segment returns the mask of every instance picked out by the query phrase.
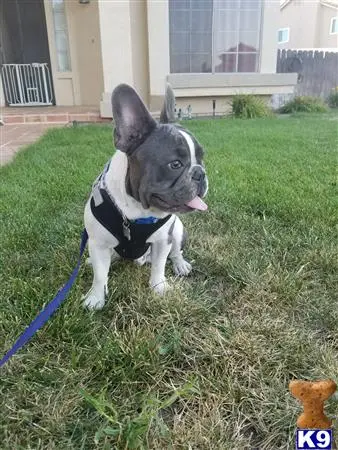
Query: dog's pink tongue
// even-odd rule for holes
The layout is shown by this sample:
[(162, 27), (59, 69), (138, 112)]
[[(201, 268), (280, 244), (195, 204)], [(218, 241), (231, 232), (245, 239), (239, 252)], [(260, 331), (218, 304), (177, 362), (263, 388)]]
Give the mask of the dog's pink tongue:
[(196, 196), (194, 199), (187, 203), (185, 204), (189, 207), (193, 209), (202, 210), (200, 211), (205, 211), (209, 208), (208, 207), (203, 201), (200, 197)]

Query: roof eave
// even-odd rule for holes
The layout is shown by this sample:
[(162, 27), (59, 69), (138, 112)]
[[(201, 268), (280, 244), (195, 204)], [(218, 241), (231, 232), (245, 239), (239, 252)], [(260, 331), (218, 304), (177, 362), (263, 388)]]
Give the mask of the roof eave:
[(338, 2), (333, 2), (332, 0), (332, 2), (328, 0), (320, 0), (320, 4), (327, 7), (334, 9), (338, 11)]
[(291, 1), (292, 0), (284, 0), (284, 2), (280, 4), (280, 10), (284, 9)]

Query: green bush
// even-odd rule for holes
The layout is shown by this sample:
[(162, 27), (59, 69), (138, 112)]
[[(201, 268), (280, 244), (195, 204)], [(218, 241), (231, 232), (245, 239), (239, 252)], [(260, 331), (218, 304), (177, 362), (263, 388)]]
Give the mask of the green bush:
[(335, 88), (333, 88), (328, 98), (328, 103), (331, 108), (338, 108), (338, 86)]
[(283, 114), (288, 114), (298, 112), (319, 113), (327, 111), (327, 108), (322, 100), (319, 98), (308, 96), (298, 96), (288, 102), (280, 108), (279, 112)]
[(267, 117), (272, 114), (268, 107), (261, 98), (253, 95), (248, 95), (240, 94), (233, 97), (232, 104), (232, 115), (237, 118), (247, 119), (256, 118)]

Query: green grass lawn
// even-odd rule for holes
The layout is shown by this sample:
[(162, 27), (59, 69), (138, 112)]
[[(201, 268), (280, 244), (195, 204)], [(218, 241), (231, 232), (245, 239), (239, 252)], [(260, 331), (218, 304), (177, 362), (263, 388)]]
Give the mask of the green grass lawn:
[[(188, 279), (176, 281), (174, 290), (162, 299), (152, 295), (148, 287), (149, 268), (121, 262), (111, 268), (109, 301), (102, 312), (90, 313), (82, 309), (81, 297), (91, 285), (91, 269), (83, 264), (77, 281), (67, 301), (30, 343), (4, 367), (0, 375), (0, 447), (7, 450), (32, 449), (231, 449), (294, 449), (295, 422), (302, 409), (287, 391), (290, 379), (338, 378), (337, 229), (337, 116), (321, 115), (241, 121), (236, 120), (192, 121), (186, 123), (205, 147), (210, 186), (208, 197), (209, 211), (182, 217), (191, 238), (186, 253), (195, 270)], [(83, 208), (94, 180), (113, 151), (111, 129), (105, 125), (52, 130), (39, 141), (20, 154), (12, 164), (1, 169), (1, 258), (0, 349), (3, 354), (46, 302), (52, 298), (75, 266), (82, 227)], [(338, 412), (337, 395), (327, 402), (327, 414), (332, 417)]]

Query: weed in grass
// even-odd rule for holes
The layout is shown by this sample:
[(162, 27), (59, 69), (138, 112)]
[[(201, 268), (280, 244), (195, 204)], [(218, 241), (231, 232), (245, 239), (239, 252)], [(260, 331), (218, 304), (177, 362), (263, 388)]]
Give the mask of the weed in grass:
[(288, 102), (280, 108), (279, 112), (283, 114), (297, 113), (301, 112), (310, 113), (323, 113), (328, 111), (327, 107), (321, 99), (316, 97), (304, 96), (298, 96)]
[(273, 115), (268, 106), (260, 97), (252, 95), (246, 94), (239, 94), (234, 96), (232, 100), (232, 113), (235, 118), (248, 119), (267, 117)]

